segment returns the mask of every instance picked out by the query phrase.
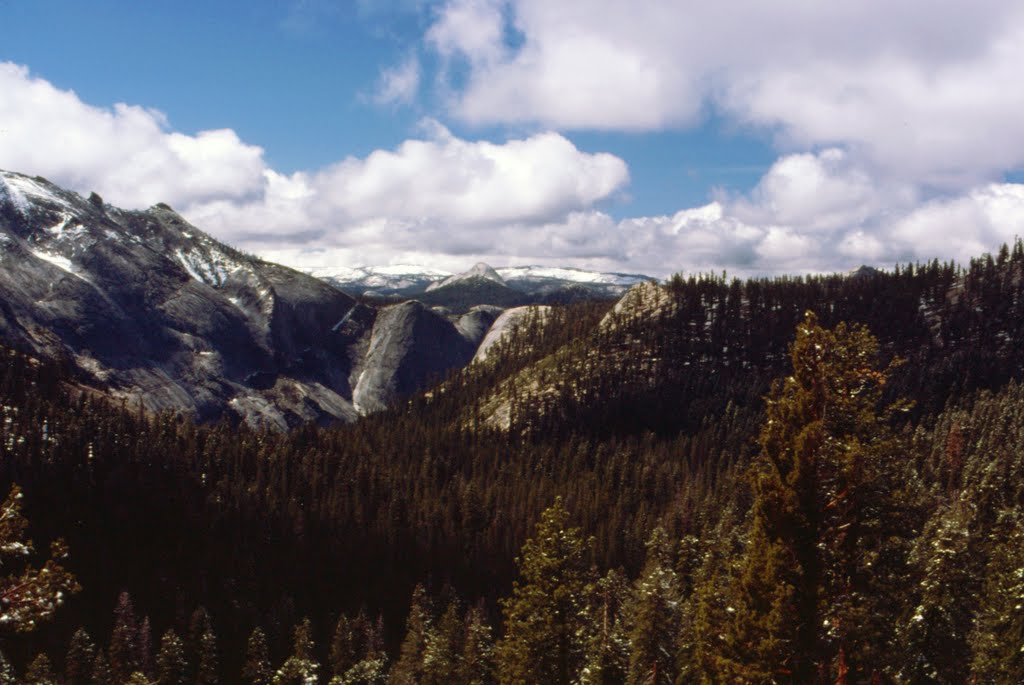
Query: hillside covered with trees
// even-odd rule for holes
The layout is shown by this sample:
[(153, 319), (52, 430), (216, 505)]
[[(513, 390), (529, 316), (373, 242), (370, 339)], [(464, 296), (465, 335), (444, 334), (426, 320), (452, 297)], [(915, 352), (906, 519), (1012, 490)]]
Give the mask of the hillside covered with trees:
[(615, 306), (590, 303), (560, 307), (527, 323), (489, 355), (409, 402), (346, 426), (265, 432), (227, 423), (208, 425), (115, 403), (79, 385), (70, 369), (5, 350), (0, 367), (0, 486), (17, 484), (36, 550), (61, 538), (53, 554), (73, 577), (52, 620), (4, 635), (0, 683), (630, 683), (1024, 683), (1024, 579), (1024, 476), (1024, 245), (1019, 243), (963, 267), (938, 262), (846, 276), (735, 280), (709, 274), (638, 286)]

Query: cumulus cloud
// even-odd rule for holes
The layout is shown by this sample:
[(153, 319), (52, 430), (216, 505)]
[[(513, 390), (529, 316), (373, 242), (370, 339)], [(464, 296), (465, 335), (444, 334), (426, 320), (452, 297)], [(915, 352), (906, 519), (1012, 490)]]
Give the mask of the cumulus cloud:
[(420, 65), (417, 57), (414, 54), (401, 63), (393, 67), (382, 70), (375, 91), (370, 98), (376, 105), (408, 105), (415, 99), (420, 85)]
[[(175, 131), (160, 112), (128, 104), (97, 108), (12, 64), (0, 64), (0, 167), (42, 175), (79, 191), (98, 190), (109, 202), (133, 208), (168, 200), (200, 227), (240, 247), (298, 267), (346, 266), (394, 263), (427, 263), (457, 271), (478, 260), (500, 264), (546, 264), (666, 275), (678, 271), (728, 270), (736, 275), (843, 270), (865, 263), (887, 266), (899, 261), (955, 258), (963, 261), (1024, 234), (1024, 185), (983, 181), (938, 194), (846, 146), (825, 146), (813, 151), (782, 154), (749, 193), (719, 193), (707, 204), (664, 215), (616, 218), (607, 211), (630, 183), (627, 163), (612, 154), (580, 150), (566, 137), (550, 130), (497, 142), (461, 139), (435, 120), (423, 121), (421, 134), (392, 148), (338, 161), (322, 168), (285, 174), (268, 167), (260, 148), (245, 142), (229, 129), (188, 134)], [(466, 21), (494, 5), (470, 3)]]
[(454, 64), (449, 103), (453, 114), (472, 124), (533, 123), (558, 129), (652, 130), (693, 124), (708, 110), (773, 133), (785, 149), (836, 145), (877, 166), (927, 183), (962, 188), (1024, 163), (1024, 89), (1019, 88), (1019, 66), (1024, 60), (1024, 7), (1013, 0), (982, 0), (970, 3), (899, 2), (813, 3), (797, 0), (690, 3), (647, 0), (625, 3), (611, 0), (451, 0), (440, 11), (425, 40), (448, 64)]
[(178, 206), (210, 198), (242, 199), (262, 191), (264, 168), (262, 149), (242, 142), (231, 129), (204, 131), (191, 136), (171, 131), (165, 116), (158, 111), (120, 103), (110, 108), (93, 107), (82, 102), (73, 92), (58, 89), (48, 82), (30, 75), (26, 67), (0, 62), (0, 118), (6, 133), (0, 137), (0, 165), (13, 170), (38, 170), (56, 182), (82, 190), (95, 189), (127, 206), (144, 206), (161, 200)]

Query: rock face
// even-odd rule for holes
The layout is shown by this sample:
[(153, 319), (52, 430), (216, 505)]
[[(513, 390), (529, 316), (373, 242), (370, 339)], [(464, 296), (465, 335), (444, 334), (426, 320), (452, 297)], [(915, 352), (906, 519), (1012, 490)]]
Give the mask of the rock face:
[(547, 306), (526, 306), (509, 309), (503, 312), (492, 325), (487, 334), (477, 348), (473, 361), (482, 361), (486, 360), (490, 351), (496, 344), (510, 335), (520, 325), (529, 320), (532, 316), (536, 316), (543, 320), (551, 309)]
[(183, 410), (205, 420), (232, 414), (253, 424), (281, 429), (314, 419), (322, 422), (354, 420), (361, 409), (375, 409), (420, 388), (427, 380), (472, 358), (479, 330), (464, 336), (453, 323), (416, 302), (377, 312), (319, 279), (237, 252), (196, 229), (165, 204), (142, 211), (124, 211), (105, 204), (95, 193), (87, 200), (38, 178), (0, 171), (0, 342), (46, 357), (67, 359), (82, 372), (84, 381), (152, 410)]
[(429, 379), (439, 379), (446, 371), (466, 365), (472, 358), (477, 345), (465, 338), (449, 320), (415, 300), (387, 307), (381, 310), (374, 325), (364, 363), (357, 371), (352, 398), (358, 411), (365, 412), (383, 409), (400, 397), (425, 386)]

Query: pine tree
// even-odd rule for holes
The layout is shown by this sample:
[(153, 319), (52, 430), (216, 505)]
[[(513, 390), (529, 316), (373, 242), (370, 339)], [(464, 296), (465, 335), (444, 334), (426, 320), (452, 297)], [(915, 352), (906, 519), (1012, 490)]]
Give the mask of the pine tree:
[(199, 638), (199, 646), (197, 656), (197, 668), (196, 685), (216, 685), (219, 681), (216, 637), (209, 621)]
[(593, 584), (591, 572), (586, 560), (589, 549), (579, 530), (568, 526), (569, 515), (559, 498), (542, 515), (534, 536), (525, 543), (518, 565), (521, 579), (515, 582), (512, 595), (503, 602), (506, 633), (497, 648), (498, 678), (503, 685), (526, 685), (537, 683), (552, 685), (569, 685), (581, 670), (588, 636), (580, 630), (583, 625)]
[(352, 623), (345, 614), (341, 614), (336, 624), (332, 637), (329, 656), (329, 660), (332, 676), (341, 676), (349, 670), (357, 661), (355, 640)]
[(679, 628), (681, 601), (681, 588), (675, 569), (675, 549), (664, 529), (656, 527), (647, 544), (647, 557), (642, 575), (638, 580), (633, 591), (633, 600), (629, 609), (629, 632), (630, 658), (627, 685), (674, 684), (676, 677), (675, 645)]
[(79, 628), (72, 637), (66, 657), (65, 674), (66, 685), (89, 685), (96, 649), (94, 644), (87, 632), (83, 628)]
[(18, 680), (12, 666), (6, 656), (6, 655), (0, 652), (0, 685), (18, 685)]
[(314, 644), (312, 636), (312, 626), (308, 618), (302, 621), (295, 627), (293, 641), (293, 653), (275, 674), (273, 680), (273, 685), (316, 685), (318, 678), (319, 665), (314, 656)]
[(109, 663), (114, 680), (119, 683), (126, 681), (131, 674), (138, 669), (138, 626), (131, 598), (127, 591), (121, 591), (114, 611), (115, 621), (109, 647), (110, 652)]
[[(56, 611), (70, 595), (79, 591), (80, 587), (72, 574), (61, 565), (68, 557), (67, 547), (61, 539), (52, 543), (49, 560), (39, 569), (27, 563), (34, 550), (32, 541), (26, 538), (29, 522), (22, 513), (22, 492), (18, 486), (13, 486), (0, 508), (0, 563), (8, 574), (0, 578), (0, 629), (12, 632), (28, 632), (34, 630), (39, 623), (50, 619)], [(21, 569), (13, 574), (12, 569)]]
[(458, 682), (464, 685), (492, 685), (495, 681), (493, 660), (494, 644), (491, 626), (487, 623), (486, 613), (482, 605), (478, 605), (469, 609), (465, 618), (465, 636), (458, 674)]
[(168, 629), (162, 637), (156, 660), (156, 679), (157, 685), (186, 685), (188, 681), (188, 671), (186, 659), (182, 642), (173, 629)]
[(972, 673), (979, 683), (1024, 683), (1024, 522), (1017, 511), (1006, 511), (997, 526), (995, 538), (999, 540), (986, 567), (984, 588), (978, 607), (976, 625), (969, 639), (973, 650)]
[(137, 639), (135, 660), (138, 665), (138, 671), (148, 678), (152, 677), (154, 673), (154, 662), (152, 630), (149, 617), (147, 615), (140, 625)]
[(423, 585), (417, 585), (414, 590), (408, 615), (406, 633), (400, 649), (399, 657), (391, 670), (388, 682), (392, 685), (417, 685), (421, 682), (424, 654), (432, 624), (430, 602)]
[(598, 581), (595, 594), (595, 600), (585, 620), (593, 629), (589, 631), (589, 635), (583, 667), (578, 681), (579, 685), (620, 685), (625, 682), (629, 661), (629, 643), (625, 616), (626, 606), (630, 603), (631, 587), (622, 570), (613, 569)]
[(242, 672), (242, 680), (245, 685), (270, 685), (272, 674), (266, 637), (261, 628), (255, 627), (251, 633), (247, 643), (246, 659)]
[[(201, 678), (216, 677), (216, 661), (215, 640), (208, 639), (213, 633), (212, 620), (205, 606), (199, 606), (193, 612), (189, 620), (187, 641), (185, 647), (189, 660), (189, 682), (201, 685)], [(213, 672), (209, 671), (212, 660)], [(204, 657), (207, 661), (205, 668), (203, 663)]]
[(99, 649), (93, 664), (91, 679), (91, 685), (110, 685), (115, 682), (114, 677), (104, 650)]
[(458, 603), (452, 600), (439, 620), (427, 633), (422, 660), (422, 674), (419, 681), (422, 685), (446, 685), (456, 680), (458, 676), (460, 658), (463, 647), (465, 625), (459, 612)]
[(900, 539), (909, 533), (904, 518), (911, 504), (899, 488), (897, 472), (904, 449), (891, 428), (894, 413), (906, 405), (880, 406), (889, 371), (878, 366), (878, 343), (865, 327), (840, 325), (832, 331), (823, 330), (809, 311), (791, 348), (793, 375), (774, 385), (767, 401), (767, 418), (759, 436), (760, 452), (751, 468), (754, 501), (746, 554), (732, 600), (733, 616), (717, 666), (729, 677), (748, 682), (809, 683), (824, 679), (861, 681), (892, 667), (894, 634), (891, 608), (883, 604), (895, 580), (905, 575), (906, 546)]
[(26, 682), (35, 685), (56, 685), (56, 678), (52, 669), (50, 661), (45, 653), (39, 653), (26, 669)]

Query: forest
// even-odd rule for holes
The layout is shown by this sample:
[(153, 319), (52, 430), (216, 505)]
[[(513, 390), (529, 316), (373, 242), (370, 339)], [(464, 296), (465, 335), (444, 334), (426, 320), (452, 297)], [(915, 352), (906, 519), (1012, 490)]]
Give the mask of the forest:
[(738, 279), (716, 274), (684, 276), (635, 288), (619, 303), (572, 303), (527, 323), (490, 355), (400, 405), (349, 424), (276, 433), (224, 422), (210, 425), (119, 403), (77, 379), (68, 364), (36, 360), (12, 349), (0, 353), (0, 486), (10, 494), (0, 512), (0, 684), (344, 684), (939, 683), (1022, 683), (1024, 674), (1024, 245), (1020, 241), (965, 265), (934, 262), (846, 275)]

